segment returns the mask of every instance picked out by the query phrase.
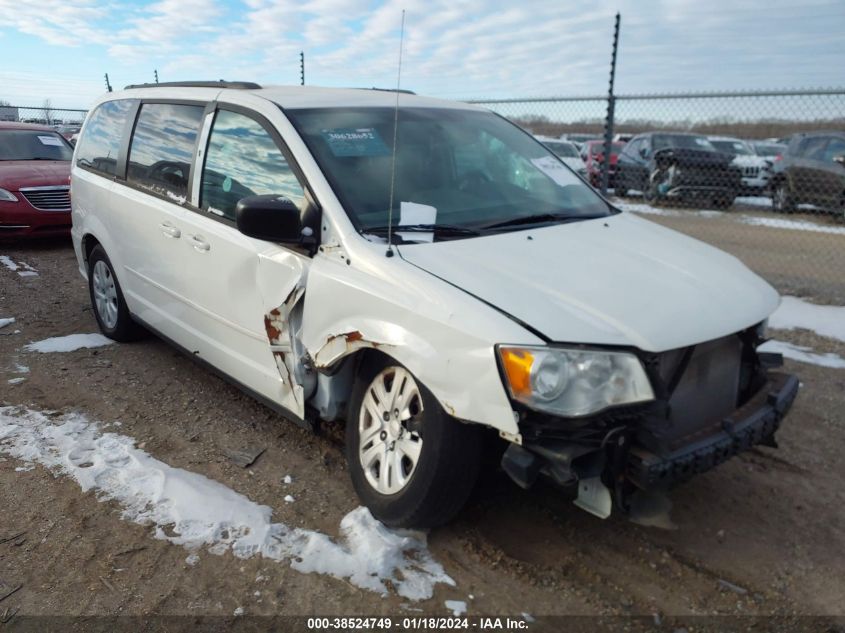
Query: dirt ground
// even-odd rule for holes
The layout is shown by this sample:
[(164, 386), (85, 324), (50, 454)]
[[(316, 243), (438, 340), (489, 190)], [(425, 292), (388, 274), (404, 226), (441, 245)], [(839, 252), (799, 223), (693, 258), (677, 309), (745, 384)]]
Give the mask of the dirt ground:
[[(360, 614), (447, 613), (444, 600), (466, 600), (469, 614), (682, 615), (845, 615), (845, 459), (845, 371), (786, 361), (786, 369), (799, 375), (803, 386), (793, 410), (779, 434), (780, 449), (761, 448), (745, 454), (673, 491), (675, 531), (641, 527), (615, 516), (604, 522), (577, 509), (562, 492), (546, 485), (524, 492), (500, 474), (490, 474), (456, 522), (428, 534), (430, 551), (457, 583), (455, 587), (438, 584), (433, 599), (412, 604), (396, 595), (381, 596), (327, 576), (295, 572), (286, 563), (201, 554), (197, 565), (187, 565), (185, 549), (153, 538), (149, 528), (121, 520), (118, 507), (81, 491), (76, 483), (39, 467), (19, 473), (17, 460), (0, 457), (0, 584), (23, 587), (0, 604), (0, 610), (20, 608), (19, 614), (60, 615), (174, 614), (231, 616), (238, 607), (248, 614)], [(313, 436), (276, 415), (154, 337), (136, 343), (58, 354), (27, 353), (22, 345), (52, 336), (97, 331), (84, 282), (78, 274), (69, 241), (0, 246), (0, 253), (31, 264), (40, 274), (24, 278), (0, 266), (0, 316), (14, 316), (18, 322), (0, 330), (0, 405), (23, 405), (41, 410), (78, 411), (103, 422), (121, 421), (121, 433), (134, 437), (147, 452), (171, 465), (204, 474), (273, 509), (274, 520), (336, 534), (341, 517), (358, 505), (346, 471), (338, 432)], [(739, 225), (724, 230), (737, 243), (754, 243), (758, 230), (770, 233), (767, 248), (778, 248), (778, 236), (791, 240), (793, 232)], [(778, 338), (845, 355), (845, 345), (804, 332), (776, 332)], [(248, 470), (234, 465), (223, 452), (257, 445), (267, 450)], [(9, 385), (16, 362), (31, 368), (24, 382)], [(291, 472), (295, 481), (286, 487), (281, 479)], [(283, 503), (284, 494), (295, 495), (297, 503)]]

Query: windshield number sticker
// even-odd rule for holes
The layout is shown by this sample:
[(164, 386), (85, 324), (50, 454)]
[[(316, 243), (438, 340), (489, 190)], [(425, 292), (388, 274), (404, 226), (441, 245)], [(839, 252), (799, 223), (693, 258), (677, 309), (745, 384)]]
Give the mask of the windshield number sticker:
[(356, 157), (389, 155), (390, 151), (375, 128), (341, 128), (320, 131), (322, 136), (329, 146), (333, 154), (337, 157)]
[(551, 156), (545, 156), (540, 158), (532, 159), (531, 163), (557, 184), (561, 186), (565, 186), (573, 184), (573, 179), (572, 175), (561, 163)]
[(48, 136), (38, 135), (37, 137), (42, 144), (46, 146), (55, 146), (62, 147), (62, 143), (60, 139), (56, 137), (52, 136)]

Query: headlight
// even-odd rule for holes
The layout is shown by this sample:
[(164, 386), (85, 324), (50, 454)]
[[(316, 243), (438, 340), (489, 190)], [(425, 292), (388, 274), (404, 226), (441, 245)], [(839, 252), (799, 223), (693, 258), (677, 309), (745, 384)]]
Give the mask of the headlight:
[(0, 188), (0, 201), (18, 202), (18, 199), (14, 194), (7, 190)]
[(513, 398), (534, 409), (568, 417), (574, 417), (592, 414), (612, 406), (654, 400), (654, 394), (644, 369), (638, 358), (631, 353), (594, 350), (583, 350), (537, 347), (503, 347), (498, 348), (508, 388)]

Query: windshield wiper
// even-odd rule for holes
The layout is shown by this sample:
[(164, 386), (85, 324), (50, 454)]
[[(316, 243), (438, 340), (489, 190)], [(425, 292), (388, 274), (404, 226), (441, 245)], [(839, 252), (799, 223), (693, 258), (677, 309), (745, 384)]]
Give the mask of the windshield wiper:
[[(391, 230), (394, 235), (398, 233), (409, 233), (413, 232), (424, 233), (434, 233), (439, 236), (477, 236), (481, 235), (481, 231), (477, 229), (455, 225), (443, 224), (436, 224), (393, 225)], [(389, 228), (387, 225), (362, 229), (362, 232), (380, 235), (387, 235)]]
[(579, 216), (566, 214), (544, 213), (531, 215), (515, 218), (482, 226), (481, 229), (486, 230), (512, 227), (523, 225), (529, 225), (551, 223), (563, 223), (607, 217), (603, 215), (591, 215)]

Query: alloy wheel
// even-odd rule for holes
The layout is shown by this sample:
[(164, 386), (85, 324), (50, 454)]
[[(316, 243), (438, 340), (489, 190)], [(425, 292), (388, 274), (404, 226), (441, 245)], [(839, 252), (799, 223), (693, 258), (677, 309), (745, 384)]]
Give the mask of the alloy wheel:
[(369, 385), (362, 401), (359, 416), (359, 459), (368, 483), (380, 494), (391, 495), (402, 491), (409, 482), (419, 462), (423, 443), (418, 426), (423, 408), (420, 390), (412, 375), (402, 367), (392, 366), (381, 371)]

